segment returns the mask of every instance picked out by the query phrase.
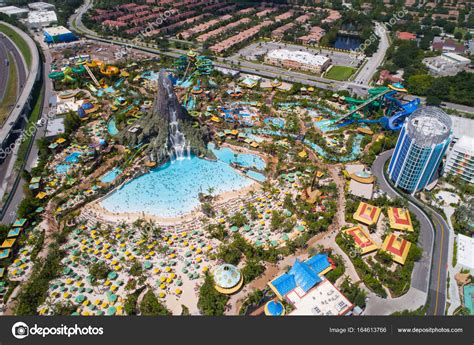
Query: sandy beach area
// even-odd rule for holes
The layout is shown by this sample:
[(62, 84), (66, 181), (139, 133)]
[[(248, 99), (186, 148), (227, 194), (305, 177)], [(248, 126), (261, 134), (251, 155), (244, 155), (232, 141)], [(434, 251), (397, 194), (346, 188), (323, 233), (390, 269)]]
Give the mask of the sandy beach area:
[[(106, 196), (105, 197), (94, 201), (84, 206), (84, 209), (101, 219), (108, 222), (133, 222), (138, 219), (144, 219), (148, 221), (152, 221), (158, 224), (169, 225), (178, 224), (202, 217), (204, 214), (198, 209), (192, 211), (184, 215), (177, 217), (162, 217), (142, 212), (141, 213), (135, 212), (128, 212), (114, 213), (104, 208), (101, 204), (101, 202)], [(230, 201), (247, 195), (251, 191), (258, 191), (262, 185), (256, 182), (249, 186), (236, 191), (225, 192), (217, 196), (214, 202), (215, 207), (221, 206)]]

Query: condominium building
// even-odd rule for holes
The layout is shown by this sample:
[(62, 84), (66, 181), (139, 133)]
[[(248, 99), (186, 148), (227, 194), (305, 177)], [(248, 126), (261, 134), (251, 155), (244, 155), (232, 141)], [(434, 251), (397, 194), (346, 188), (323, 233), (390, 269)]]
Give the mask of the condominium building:
[(452, 122), (449, 116), (440, 109), (435, 107), (422, 107), (413, 112), (405, 122), (402, 128), (392, 157), (389, 166), (389, 177), (394, 183), (396, 187), (399, 187), (412, 194), (421, 190), (434, 180), (443, 157), (452, 139)]
[(446, 164), (444, 169), (446, 173), (460, 176), (464, 180), (474, 185), (474, 137), (463, 136), (453, 145), (452, 149), (448, 152)]

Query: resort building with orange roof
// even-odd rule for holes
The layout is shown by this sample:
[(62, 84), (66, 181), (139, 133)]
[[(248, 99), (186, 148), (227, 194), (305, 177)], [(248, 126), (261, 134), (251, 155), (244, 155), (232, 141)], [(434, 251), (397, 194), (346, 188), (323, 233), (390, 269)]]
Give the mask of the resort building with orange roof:
[(362, 201), (359, 205), (357, 210), (353, 216), (353, 218), (359, 222), (360, 222), (369, 226), (377, 223), (378, 220), (381, 213), (381, 209), (378, 207), (369, 204)]
[(343, 231), (352, 237), (355, 243), (356, 247), (360, 249), (361, 254), (366, 254), (374, 251), (380, 248), (373, 240), (368, 233), (363, 230), (360, 226), (357, 226)]
[(391, 207), (388, 210), (388, 214), (390, 226), (392, 229), (411, 232), (414, 231), (409, 211), (407, 209)]
[(394, 261), (402, 265), (404, 265), (409, 252), (411, 246), (411, 242), (410, 242), (395, 234), (391, 233), (385, 239), (381, 249), (391, 255)]

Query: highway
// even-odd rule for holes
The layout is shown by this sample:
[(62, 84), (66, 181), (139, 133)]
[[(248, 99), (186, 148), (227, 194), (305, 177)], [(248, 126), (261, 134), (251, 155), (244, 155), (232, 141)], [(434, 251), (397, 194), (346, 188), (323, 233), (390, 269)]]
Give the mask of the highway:
[[(19, 94), (23, 89), (25, 85), (27, 71), (26, 64), (21, 54), (12, 41), (8, 37), (3, 34), (0, 34), (0, 92), (2, 92), (0, 95), (1, 100), (7, 85), (8, 80), (6, 78), (2, 85), (3, 75), (8, 76), (9, 67), (4, 63), (4, 59), (8, 59), (8, 52), (12, 54), (14, 58), (17, 68), (19, 85), (18, 86)], [(4, 56), (1, 54), (3, 50)]]
[(8, 53), (4, 43), (3, 42), (4, 39), (2, 35), (0, 38), (0, 102), (1, 102), (4, 96), (6, 90), (6, 86), (8, 81), (9, 71), (9, 65), (8, 67), (5, 61), (8, 61)]
[[(3, 22), (2, 23), (9, 26), (19, 34), (27, 43), (30, 49), (32, 57), (31, 66), (27, 71), (23, 56), (17, 51), (17, 54), (14, 54), (16, 60), (23, 68), (18, 68), (20, 80), (23, 80), (23, 87), (16, 106), (10, 115), (9, 122), (2, 127), (0, 131), (0, 138), (3, 142), (10, 135), (12, 128), (20, 116), (27, 112), (26, 105), (29, 102), (32, 90), (38, 74), (38, 70), (40, 61), (38, 52), (36, 46), (31, 38), (26, 33), (15, 27)], [(13, 171), (2, 172), (2, 183), (6, 182), (4, 179), (8, 178), (10, 174), (14, 179), (13, 187), (10, 193), (12, 195), (2, 215), (1, 223), (10, 224), (16, 217), (16, 212), (18, 205), (23, 198), (23, 186), (25, 182), (22, 178), (17, 178)], [(8, 158), (12, 161), (6, 160), (0, 169), (10, 169), (16, 159), (15, 153)], [(29, 158), (32, 150), (28, 152)], [(12, 42), (12, 47), (14, 47)]]
[[(23, 91), (26, 84), (27, 74), (26, 62), (14, 43), (9, 38), (3, 34), (0, 34), (0, 52), (2, 47), (7, 55), (11, 53), (15, 61), (17, 72), (18, 81), (17, 82), (17, 89)], [(8, 187), (10, 176), (15, 173), (13, 169), (16, 158), (16, 153), (7, 156), (4, 161), (0, 165), (0, 197), (3, 197), (4, 193)], [(4, 72), (8, 75), (9, 73), (9, 67), (4, 64), (4, 60), (0, 58), (0, 90), (5, 90), (9, 80), (5, 80), (5, 84), (2, 84), (2, 76)], [(7, 119), (8, 123), (4, 127), (12, 130), (16, 122), (14, 113)], [(21, 100), (19, 100), (17, 96), (19, 107), (14, 108), (14, 111), (19, 113), (23, 106), (22, 100), (27, 100), (26, 91)], [(12, 132), (1, 131), (2, 135), (8, 136)], [(22, 95), (19, 91), (16, 95)], [(5, 139), (2, 136), (2, 141)]]
[[(427, 207), (423, 207), (423, 211), (415, 202), (415, 198), (411, 197), (406, 198), (393, 188), (386, 179), (383, 170), (386, 163), (391, 157), (393, 150), (389, 150), (379, 155), (372, 166), (372, 172), (376, 176), (378, 185), (385, 193), (391, 197), (401, 197), (407, 199), (409, 203), (409, 208), (420, 222), (420, 233), (418, 245), (423, 249), (423, 258), (418, 262), (416, 262), (412, 275), (412, 283), (409, 292), (400, 298), (396, 299), (398, 310), (402, 310), (407, 309), (412, 310), (417, 308), (428, 301), (427, 315), (445, 315), (447, 270), (449, 247), (449, 227), (443, 218), (435, 212)], [(368, 307), (369, 314), (377, 310), (382, 310), (386, 307), (385, 303), (380, 301), (372, 306)], [(432, 216), (433, 222), (432, 224), (426, 213), (427, 211)], [(391, 300), (384, 300), (388, 302)]]

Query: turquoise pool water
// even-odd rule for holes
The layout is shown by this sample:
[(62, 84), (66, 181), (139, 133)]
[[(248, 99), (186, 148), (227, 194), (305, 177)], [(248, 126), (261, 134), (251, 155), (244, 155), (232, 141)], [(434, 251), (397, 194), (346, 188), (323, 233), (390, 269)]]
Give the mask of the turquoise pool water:
[(464, 304), (466, 308), (470, 310), (470, 315), (474, 315), (474, 285), (465, 285), (464, 288)]
[(64, 159), (65, 163), (77, 163), (79, 160), (79, 156), (83, 153), (79, 152), (74, 152), (70, 154)]
[(110, 135), (112, 136), (116, 136), (119, 132), (119, 131), (116, 126), (115, 118), (113, 116), (109, 121), (107, 125), (107, 129)]
[(324, 120), (320, 121), (316, 121), (315, 120), (314, 125), (320, 129), (323, 133), (329, 131), (337, 130), (337, 127), (332, 124), (334, 124), (334, 120)]
[(265, 175), (261, 174), (261, 173), (250, 170), (248, 171), (247, 171), (246, 175), (260, 182), (264, 182), (266, 179)]
[(115, 178), (123, 171), (119, 168), (114, 168), (114, 169), (110, 171), (101, 177), (103, 178), (99, 179), (104, 183), (109, 183), (115, 180)]
[(70, 165), (68, 164), (60, 164), (56, 166), (55, 170), (58, 174), (62, 174), (63, 175), (67, 173), (70, 167)]
[[(336, 160), (338, 162), (348, 162), (357, 159), (360, 154), (362, 150), (361, 146), (361, 142), (364, 136), (360, 134), (357, 134), (354, 139), (352, 150), (349, 154), (339, 156)], [(324, 149), (316, 144), (305, 139), (304, 144), (308, 145), (314, 150), (321, 156), (327, 158), (328, 155)], [(282, 137), (286, 136), (279, 131), (275, 131), (264, 129), (259, 129), (255, 131), (258, 133), (276, 136)], [(296, 138), (296, 135), (290, 135), (291, 137)]]
[(226, 192), (239, 190), (252, 184), (252, 180), (240, 174), (225, 162), (221, 161), (209, 161), (193, 156), (193, 158), (170, 162), (153, 170), (149, 173), (134, 179), (115, 191), (102, 201), (102, 206), (110, 212), (143, 212), (166, 218), (181, 216), (200, 206), (200, 202), (198, 197), (200, 192), (206, 193), (209, 187), (214, 189), (214, 195)]
[[(358, 157), (361, 152), (361, 147), (360, 145), (363, 138), (363, 135), (357, 134), (354, 139), (354, 141), (351, 152), (345, 155), (340, 155), (342, 156), (337, 157), (336, 161), (341, 162), (347, 162), (352, 161), (358, 158)], [(307, 140), (305, 140), (304, 143), (309, 146), (314, 150), (321, 156), (327, 158), (328, 156), (326, 152), (327, 151), (324, 151), (322, 147), (318, 146), (318, 145)]]
[(246, 154), (240, 153), (235, 156), (235, 153), (230, 148), (226, 148), (216, 149), (214, 143), (209, 143), (208, 147), (216, 156), (219, 160), (229, 164), (232, 163), (237, 163), (244, 167), (254, 167), (259, 170), (263, 170), (266, 165), (264, 160), (260, 157), (256, 155), (252, 154)]
[(279, 128), (283, 128), (285, 125), (285, 120), (281, 118), (277, 118), (273, 117), (272, 118), (268, 118), (264, 119), (264, 122), (268, 124), (271, 124)]

